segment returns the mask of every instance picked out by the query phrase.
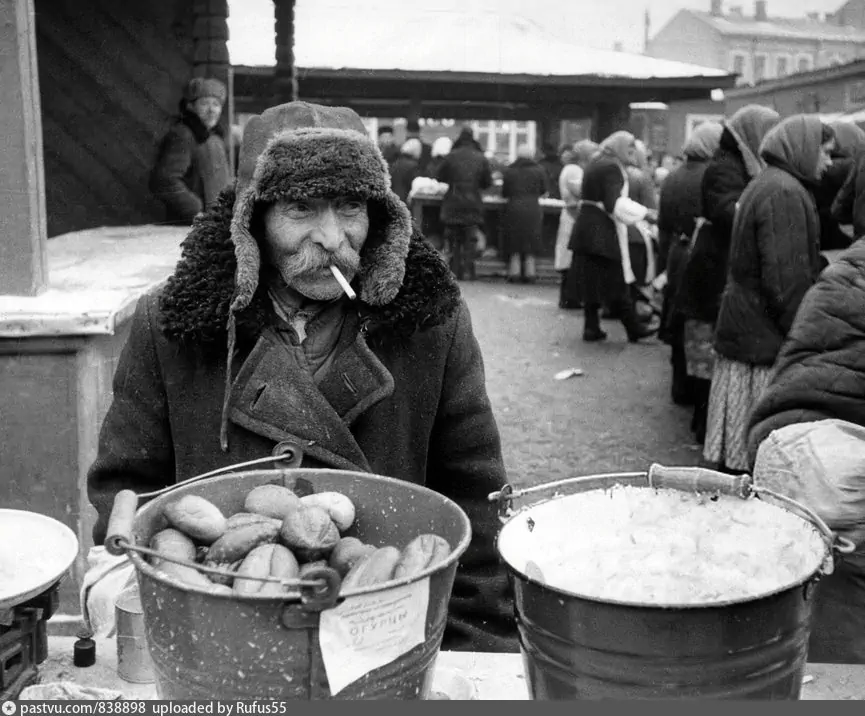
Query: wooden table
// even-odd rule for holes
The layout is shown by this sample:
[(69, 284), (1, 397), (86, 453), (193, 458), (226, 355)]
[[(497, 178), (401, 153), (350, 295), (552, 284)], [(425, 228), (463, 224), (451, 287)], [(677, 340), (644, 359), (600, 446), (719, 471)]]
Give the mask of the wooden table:
[[(97, 644), (97, 663), (90, 668), (77, 668), (72, 665), (72, 658), (74, 639), (70, 637), (49, 637), (48, 660), (39, 667), (42, 683), (67, 680), (83, 686), (108, 688), (120, 691), (129, 699), (156, 699), (154, 686), (127, 683), (118, 677), (116, 671), (116, 645), (113, 639), (100, 639)], [(500, 654), (469, 652), (440, 652), (436, 668), (443, 671), (455, 671), (467, 678), (474, 688), (475, 698), (479, 700), (528, 700), (528, 692), (520, 654)], [(836, 665), (808, 664), (802, 696), (803, 700), (865, 700), (865, 665)]]

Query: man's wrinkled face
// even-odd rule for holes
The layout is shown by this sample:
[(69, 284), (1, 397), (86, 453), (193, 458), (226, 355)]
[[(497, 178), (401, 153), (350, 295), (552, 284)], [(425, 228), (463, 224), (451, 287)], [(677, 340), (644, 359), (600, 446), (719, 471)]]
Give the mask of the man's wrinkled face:
[(211, 97), (201, 97), (191, 103), (192, 110), (200, 119), (206, 128), (212, 129), (218, 124), (222, 111), (222, 104), (217, 98)]
[(315, 198), (279, 202), (269, 206), (263, 216), (264, 227), (263, 248), (267, 260), (279, 273), (288, 286), (307, 298), (320, 301), (332, 300), (342, 295), (342, 290), (328, 267), (334, 264), (350, 282), (357, 273), (360, 263), (360, 253), (369, 231), (369, 220), (366, 202), (355, 197), (341, 196), (331, 199)]
[(834, 139), (822, 144), (821, 143), (817, 164), (817, 177), (821, 178), (827, 170), (831, 167), (832, 163), (831, 154), (836, 150), (836, 144)]

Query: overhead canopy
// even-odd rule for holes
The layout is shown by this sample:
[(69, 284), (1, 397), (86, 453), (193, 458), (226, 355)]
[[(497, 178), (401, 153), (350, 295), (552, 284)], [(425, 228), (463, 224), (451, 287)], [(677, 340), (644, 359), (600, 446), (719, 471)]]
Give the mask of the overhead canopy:
[[(480, 110), (500, 116), (520, 117), (538, 106), (556, 106), (575, 116), (589, 114), (597, 103), (626, 104), (637, 101), (665, 101), (708, 97), (713, 89), (735, 86), (735, 77), (720, 70), (622, 52), (599, 50), (557, 39), (531, 20), (508, 14), (425, 10), (419, 7), (385, 15), (341, 7), (339, 11), (313, 3), (298, 3), (295, 25), (295, 56), (300, 92), (304, 98), (366, 106), (373, 112), (393, 115), (421, 102), (426, 116), (478, 116)], [(273, 68), (235, 66), (235, 97), (238, 111), (258, 111), (272, 96)]]

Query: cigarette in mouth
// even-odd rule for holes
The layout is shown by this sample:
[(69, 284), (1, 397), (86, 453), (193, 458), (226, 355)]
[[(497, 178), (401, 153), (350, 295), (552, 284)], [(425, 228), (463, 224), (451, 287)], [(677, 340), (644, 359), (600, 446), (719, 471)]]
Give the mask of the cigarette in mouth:
[(352, 300), (356, 299), (356, 294), (344, 276), (336, 266), (330, 265), (329, 267), (333, 275), (348, 297)]

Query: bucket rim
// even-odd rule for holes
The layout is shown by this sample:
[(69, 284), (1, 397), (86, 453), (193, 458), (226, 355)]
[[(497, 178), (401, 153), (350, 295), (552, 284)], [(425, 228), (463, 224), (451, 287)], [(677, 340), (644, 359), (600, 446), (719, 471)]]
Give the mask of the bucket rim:
[[(510, 515), (499, 530), (495, 544), (497, 554), (507, 569), (522, 580), (563, 597), (605, 605), (645, 610), (684, 611), (692, 611), (732, 607), (755, 603), (805, 586), (820, 579), (823, 573), (823, 566), (828, 559), (832, 559), (832, 547), (814, 524), (780, 504), (767, 503), (777, 508), (782, 509), (797, 517), (820, 536), (824, 555), (812, 572), (797, 581), (779, 587), (771, 591), (762, 593), (746, 598), (720, 600), (694, 604), (646, 603), (612, 599), (603, 599), (573, 592), (563, 588), (550, 585), (531, 576), (511, 563), (504, 555), (501, 546), (502, 536), (506, 528), (519, 517), (523, 517), (535, 507), (582, 493), (572, 493), (555, 495), (524, 507)], [(616, 481), (605, 487), (596, 487), (591, 490), (604, 490), (626, 482)], [(743, 499), (760, 499), (757, 494)], [(649, 485), (639, 486), (651, 489)], [(612, 475), (610, 480), (617, 479)]]
[[(292, 468), (288, 470), (273, 469), (245, 470), (229, 472), (195, 482), (190, 487), (210, 484), (240, 477), (262, 476), (287, 477), (313, 477), (317, 474), (342, 474), (391, 485), (398, 485), (400, 489), (406, 488), (415, 493), (434, 495), (444, 503), (453, 507), (465, 534), (445, 560), (438, 562), (411, 576), (387, 581), (367, 587), (352, 589), (340, 592), (335, 607), (347, 598), (380, 592), (415, 583), (449, 569), (468, 550), (472, 537), (471, 522), (464, 510), (452, 499), (426, 486), (378, 474), (332, 468)], [(284, 595), (266, 595), (213, 592), (206, 588), (188, 584), (159, 571), (134, 550), (130, 549), (127, 553), (136, 570), (161, 583), (190, 592), (235, 601), (250, 601), (258, 603), (298, 603), (297, 594), (288, 593)], [(141, 513), (159, 501), (164, 496), (158, 496), (139, 507), (136, 511), (133, 520), (133, 536), (137, 539), (136, 527)], [(175, 496), (176, 492), (165, 493), (164, 497)]]

